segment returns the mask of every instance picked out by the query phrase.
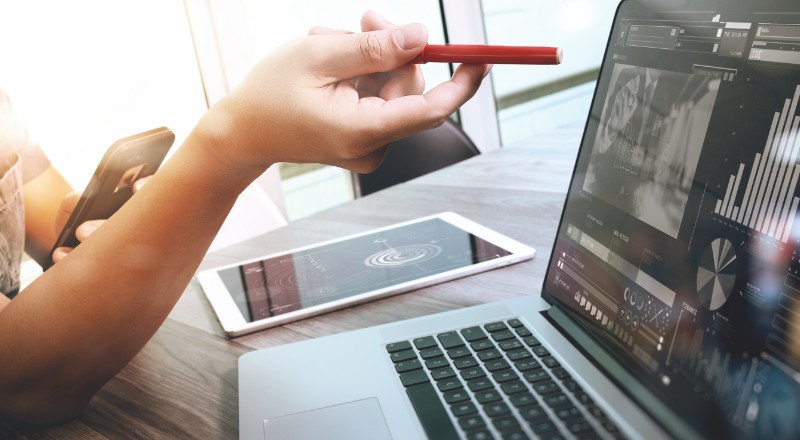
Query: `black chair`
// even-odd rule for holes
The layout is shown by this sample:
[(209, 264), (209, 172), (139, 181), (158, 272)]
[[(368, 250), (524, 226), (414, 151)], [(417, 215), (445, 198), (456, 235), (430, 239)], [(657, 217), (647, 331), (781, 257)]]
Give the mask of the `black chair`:
[(376, 170), (369, 174), (352, 173), (355, 193), (355, 197), (361, 197), (412, 179), (480, 154), (480, 152), (468, 136), (449, 118), (444, 124), (436, 128), (424, 131), (396, 141), (390, 144), (384, 160)]

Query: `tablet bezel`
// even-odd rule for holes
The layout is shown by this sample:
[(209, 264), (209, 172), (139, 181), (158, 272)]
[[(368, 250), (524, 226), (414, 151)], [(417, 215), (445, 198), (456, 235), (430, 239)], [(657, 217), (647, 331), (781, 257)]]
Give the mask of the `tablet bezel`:
[[(197, 275), (198, 280), (216, 315), (227, 337), (235, 337), (369, 301), (406, 292), (531, 259), (535, 254), (535, 249), (453, 212), (444, 212), (390, 225), (317, 243), (201, 271)], [(219, 271), (266, 259), (287, 256), (296, 253), (350, 240), (359, 237), (426, 221), (433, 219), (440, 219), (459, 229), (485, 240), (508, 251), (509, 255), (408, 281), (316, 305), (299, 310), (251, 322), (247, 322), (219, 275)]]

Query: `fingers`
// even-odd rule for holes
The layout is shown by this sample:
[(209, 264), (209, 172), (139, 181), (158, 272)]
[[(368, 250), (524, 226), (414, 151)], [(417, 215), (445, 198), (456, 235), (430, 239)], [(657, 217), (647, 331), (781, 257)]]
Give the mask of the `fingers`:
[(352, 32), (344, 30), (338, 30), (322, 26), (314, 26), (308, 31), (308, 35), (323, 35), (346, 34), (352, 34)]
[(361, 100), (359, 104), (357, 123), (366, 124), (355, 128), (362, 131), (375, 133), (376, 137), (382, 134), (388, 142), (414, 132), (438, 126), (448, 117), (475, 94), (482, 80), (488, 73), (490, 67), (485, 65), (460, 65), (450, 80), (435, 87), (422, 96), (416, 95), (405, 96), (387, 101), (372, 99)]
[(386, 19), (373, 11), (369, 10), (362, 15), (361, 22), (361, 28), (363, 32), (367, 32), (379, 30), (393, 28), (397, 26)]
[(135, 193), (142, 189), (141, 188), (145, 186), (152, 176), (148, 176), (136, 180), (133, 185), (132, 189), (134, 194)]
[(406, 63), (419, 53), (427, 40), (427, 30), (422, 24), (410, 24), (394, 28), (354, 34), (339, 34), (319, 35), (319, 39), (314, 40), (308, 52), (313, 54), (307, 61), (310, 68), (318, 71), (317, 76), (330, 78), (335, 81), (380, 72), (388, 72)]
[(82, 242), (86, 240), (100, 225), (106, 221), (104, 220), (90, 220), (81, 224), (76, 230), (75, 234), (77, 239)]
[(55, 249), (52, 255), (52, 260), (54, 264), (58, 263), (60, 261), (65, 257), (67, 256), (69, 252), (71, 252), (73, 248), (65, 247), (60, 247)]
[(63, 198), (55, 217), (54, 228), (56, 234), (60, 233), (77, 204), (80, 199), (80, 194), (76, 192), (70, 192)]

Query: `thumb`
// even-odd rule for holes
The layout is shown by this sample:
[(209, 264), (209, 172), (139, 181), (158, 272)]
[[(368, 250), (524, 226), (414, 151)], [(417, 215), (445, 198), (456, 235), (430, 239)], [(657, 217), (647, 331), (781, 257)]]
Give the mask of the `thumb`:
[(325, 75), (340, 80), (380, 72), (388, 72), (407, 63), (419, 53), (427, 42), (428, 34), (427, 30), (422, 24), (409, 24), (393, 28), (355, 34), (327, 35), (320, 36), (318, 41), (323, 47), (318, 47), (321, 57), (316, 60), (317, 67), (325, 70)]

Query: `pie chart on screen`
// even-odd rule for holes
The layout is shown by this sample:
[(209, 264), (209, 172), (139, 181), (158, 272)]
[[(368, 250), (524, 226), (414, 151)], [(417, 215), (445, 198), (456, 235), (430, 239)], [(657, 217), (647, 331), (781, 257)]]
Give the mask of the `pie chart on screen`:
[(737, 257), (735, 248), (729, 240), (722, 238), (718, 238), (711, 243), (702, 254), (697, 273), (697, 290), (700, 301), (708, 310), (717, 310), (725, 304), (733, 289), (736, 281), (736, 265)]

